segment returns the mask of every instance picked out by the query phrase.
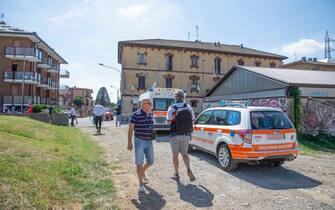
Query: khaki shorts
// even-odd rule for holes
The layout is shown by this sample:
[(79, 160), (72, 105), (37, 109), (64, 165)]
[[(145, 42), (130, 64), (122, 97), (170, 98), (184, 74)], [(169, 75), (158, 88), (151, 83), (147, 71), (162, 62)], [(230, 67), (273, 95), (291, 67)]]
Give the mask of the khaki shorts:
[(173, 155), (174, 154), (178, 154), (180, 153), (184, 155), (185, 154), (187, 154), (187, 152), (191, 136), (185, 135), (178, 135), (170, 137), (170, 141)]

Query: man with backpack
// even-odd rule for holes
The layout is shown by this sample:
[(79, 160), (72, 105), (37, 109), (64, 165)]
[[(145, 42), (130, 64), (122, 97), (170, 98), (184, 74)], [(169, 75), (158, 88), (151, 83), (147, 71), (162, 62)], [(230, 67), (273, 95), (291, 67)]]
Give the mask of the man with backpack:
[(190, 159), (187, 153), (189, 142), (191, 139), (191, 134), (193, 130), (193, 124), (195, 117), (193, 110), (188, 104), (184, 103), (184, 92), (180, 90), (175, 93), (175, 97), (176, 103), (172, 105), (168, 108), (166, 119), (170, 125), (170, 140), (173, 156), (173, 163), (175, 171), (173, 178), (177, 181), (179, 181), (179, 159), (178, 157), (180, 152), (182, 154), (183, 160), (187, 169), (187, 173), (191, 182), (195, 181), (195, 177), (192, 172), (190, 166)]

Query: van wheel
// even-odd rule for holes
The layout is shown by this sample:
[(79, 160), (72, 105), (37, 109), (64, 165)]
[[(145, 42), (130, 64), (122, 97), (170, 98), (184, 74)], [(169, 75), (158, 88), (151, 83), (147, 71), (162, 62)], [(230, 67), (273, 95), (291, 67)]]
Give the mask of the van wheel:
[(194, 150), (195, 150), (193, 146), (189, 144), (188, 147), (188, 148), (187, 152), (190, 153), (194, 152)]
[(281, 161), (277, 161), (273, 163), (273, 166), (276, 167), (281, 167), (285, 162), (285, 160), (279, 160)]
[(228, 145), (224, 144), (221, 144), (218, 149), (217, 156), (217, 158), (221, 168), (226, 171), (231, 171), (235, 170), (238, 164), (235, 162), (231, 155), (230, 149), (229, 149)]

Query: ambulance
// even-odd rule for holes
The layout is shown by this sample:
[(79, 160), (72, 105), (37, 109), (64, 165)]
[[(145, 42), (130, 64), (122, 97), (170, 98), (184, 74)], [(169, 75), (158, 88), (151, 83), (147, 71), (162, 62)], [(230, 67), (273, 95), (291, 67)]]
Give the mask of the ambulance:
[(174, 94), (175, 92), (179, 90), (180, 89), (170, 88), (154, 88), (147, 91), (139, 96), (139, 101), (140, 101), (144, 98), (148, 98), (152, 101), (153, 105), (154, 128), (157, 131), (161, 130), (162, 131), (167, 131), (170, 129), (166, 119), (167, 110), (169, 106), (175, 103)]
[(240, 104), (236, 105), (231, 104), (223, 107), (210, 108), (203, 111), (196, 119), (194, 125), (194, 130), (192, 134), (192, 138), (190, 142), (189, 152), (196, 148), (216, 156), (220, 165), (223, 170), (230, 171), (235, 170), (239, 163), (252, 163), (256, 164), (264, 162), (268, 163), (274, 166), (280, 166), (286, 161), (294, 160), (297, 156), (299, 151), (298, 147), (296, 131), (290, 120), (280, 109), (269, 107), (265, 107), (245, 106)]

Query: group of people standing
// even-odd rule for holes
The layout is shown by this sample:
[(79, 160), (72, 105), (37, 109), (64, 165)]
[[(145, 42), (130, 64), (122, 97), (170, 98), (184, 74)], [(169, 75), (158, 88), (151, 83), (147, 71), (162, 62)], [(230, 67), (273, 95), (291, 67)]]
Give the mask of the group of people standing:
[[(137, 172), (139, 183), (139, 193), (145, 193), (144, 183), (150, 182), (146, 175), (146, 171), (154, 162), (154, 151), (152, 142), (155, 138), (155, 131), (153, 126), (154, 122), (152, 112), (152, 101), (148, 98), (143, 98), (140, 103), (140, 109), (132, 113), (129, 124), (128, 135), (128, 144), (127, 149), (130, 151), (135, 150), (135, 163), (137, 167)], [(195, 117), (193, 110), (188, 104), (184, 103), (184, 91), (179, 91), (175, 93), (176, 103), (170, 106), (167, 112), (166, 119), (170, 126), (170, 141), (172, 153), (172, 160), (174, 168), (174, 173), (172, 178), (179, 182), (179, 154), (181, 154), (186, 167), (189, 178), (192, 183), (196, 179), (190, 167), (190, 159), (187, 152), (193, 129), (193, 124)], [(135, 135), (134, 142), (132, 141), (133, 137), (133, 133)], [(144, 164), (144, 157), (146, 161)]]

